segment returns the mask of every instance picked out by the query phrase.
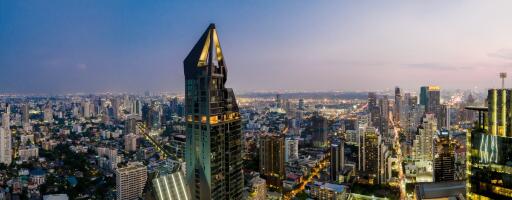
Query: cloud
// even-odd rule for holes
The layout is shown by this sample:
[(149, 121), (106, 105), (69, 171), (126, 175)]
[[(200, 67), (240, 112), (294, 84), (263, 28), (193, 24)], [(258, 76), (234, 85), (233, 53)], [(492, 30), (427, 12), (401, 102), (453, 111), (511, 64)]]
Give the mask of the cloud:
[(512, 60), (512, 49), (501, 49), (495, 52), (491, 53), (488, 54), (489, 57), (499, 58), (503, 59)]
[(407, 64), (403, 67), (416, 69), (435, 70), (453, 71), (456, 70), (466, 70), (473, 69), (473, 67), (467, 66), (455, 66), (450, 64), (436, 63), (417, 63), (413, 64)]
[(77, 69), (81, 70), (85, 70), (89, 67), (85, 64), (81, 63), (76, 65)]

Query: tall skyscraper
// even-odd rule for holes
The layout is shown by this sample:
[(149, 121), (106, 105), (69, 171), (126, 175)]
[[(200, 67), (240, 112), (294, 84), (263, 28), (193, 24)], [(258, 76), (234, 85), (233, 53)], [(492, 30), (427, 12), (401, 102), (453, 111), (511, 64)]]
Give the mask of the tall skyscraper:
[(22, 124), (27, 124), (31, 122), (29, 120), (30, 116), (29, 109), (29, 105), (30, 104), (27, 103), (23, 104), (21, 108), (22, 120)]
[(380, 125), (380, 109), (378, 105), (377, 104), (377, 97), (376, 93), (373, 92), (369, 92), (368, 95), (368, 110), (370, 113), (371, 121), (371, 125), (377, 127), (381, 126)]
[(331, 157), (330, 162), (330, 171), (331, 181), (336, 183), (339, 182), (339, 176), (342, 172), (345, 164), (344, 149), (344, 143), (345, 142), (341, 141), (331, 145), (330, 152)]
[(437, 116), (440, 109), (440, 87), (438, 86), (422, 86), (420, 90), (420, 105), (426, 106), (425, 107), (425, 112), (429, 113), (433, 113)]
[(2, 115), (2, 125), (0, 128), (0, 163), (2, 163), (6, 165), (10, 165), (12, 161), (12, 139), (10, 127), (10, 107), (8, 104), (5, 109), (5, 111)]
[(413, 157), (414, 163), (417, 169), (416, 182), (433, 182), (434, 178), (433, 165), (434, 159), (434, 138), (437, 132), (437, 119), (430, 113), (425, 115), (421, 125), (418, 129), (417, 134), (413, 142)]
[(421, 125), (418, 129), (418, 133), (415, 140), (413, 145), (414, 149), (414, 160), (425, 160), (432, 161), (433, 157), (433, 144), (434, 140), (433, 140), (437, 130), (437, 121), (433, 114), (426, 114), (424, 117)]
[(147, 167), (139, 162), (128, 163), (126, 167), (119, 168), (115, 170), (116, 178), (116, 184), (117, 200), (135, 200), (140, 198), (141, 196), (147, 180)]
[(510, 164), (512, 159), (512, 132), (510, 129), (510, 124), (512, 120), (512, 116), (510, 115), (512, 103), (512, 90), (508, 89), (489, 89), (487, 99), (489, 107), (468, 107), (468, 109), (478, 111), (478, 120), (475, 127), (472, 129), (471, 133), (467, 135), (467, 159), (466, 163), (467, 167), (467, 191), (467, 199), (512, 199), (512, 165)]
[(400, 121), (401, 119), (401, 114), (402, 100), (402, 96), (401, 91), (399, 87), (395, 87), (395, 93), (394, 110), (394, 116), (393, 116), (395, 121)]
[(312, 126), (312, 142), (314, 147), (326, 147), (328, 140), (327, 142), (328, 136), (327, 138), (328, 128), (327, 119), (317, 113), (318, 114), (314, 114), (311, 118)]
[(373, 127), (367, 127), (362, 135), (360, 140), (361, 144), (359, 147), (360, 148), (359, 152), (361, 153), (359, 156), (359, 162), (361, 167), (359, 172), (365, 175), (376, 180), (378, 172), (379, 166), (379, 150), (381, 142), (381, 137), (377, 129)]
[(275, 135), (269, 134), (267, 135), (262, 135), (259, 139), (260, 149), (259, 153), (260, 159), (260, 172), (266, 180), (268, 185), (277, 189), (280, 190), (282, 189), (282, 182), (285, 177), (285, 170), (284, 159), (285, 155), (284, 140), (284, 135)]
[(434, 158), (434, 178), (435, 182), (454, 181), (455, 175), (455, 152), (454, 144), (450, 140), (449, 131), (441, 131), (437, 138), (436, 147), (436, 152)]
[(225, 87), (227, 76), (227, 69), (214, 23), (210, 25), (184, 60), (186, 127), (187, 140), (185, 157), (186, 163), (186, 177), (193, 199), (241, 199), (243, 186), (242, 163), (242, 144), (241, 121), (238, 107), (233, 90)]

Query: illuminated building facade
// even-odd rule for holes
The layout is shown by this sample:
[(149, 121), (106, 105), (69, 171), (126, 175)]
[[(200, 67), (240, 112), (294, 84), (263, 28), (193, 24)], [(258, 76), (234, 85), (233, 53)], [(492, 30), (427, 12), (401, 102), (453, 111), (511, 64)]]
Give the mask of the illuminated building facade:
[(361, 173), (367, 175), (371, 178), (376, 179), (379, 169), (379, 160), (380, 156), (379, 153), (380, 149), (379, 149), (381, 142), (381, 137), (377, 129), (373, 127), (367, 127), (364, 132), (361, 136), (361, 143), (359, 152), (361, 153), (359, 157), (359, 162), (361, 167), (360, 170)]
[(283, 135), (278, 135), (269, 134), (265, 135), (262, 135), (259, 139), (260, 153), (259, 151), (260, 161), (260, 172), (266, 180), (268, 185), (276, 189), (281, 190), (282, 188), (282, 182), (285, 177), (285, 166), (284, 162), (285, 156), (285, 140)]
[(344, 148), (344, 143), (345, 142), (341, 141), (340, 142), (333, 144), (331, 144), (330, 153), (330, 171), (331, 181), (336, 183), (340, 182), (339, 177), (343, 171), (344, 165), (345, 165)]
[(184, 61), (185, 85), (186, 136), (185, 160), (186, 164), (186, 179), (192, 195), (192, 199), (241, 199), (243, 186), (242, 163), (242, 144), (241, 121), (238, 106), (232, 89), (225, 88), (225, 83), (227, 79), (227, 71), (222, 51), (220, 45), (215, 25), (211, 24), (203, 34)]
[(455, 146), (450, 139), (449, 132), (447, 131), (441, 131), (438, 137), (436, 144), (436, 151), (434, 159), (434, 178), (435, 182), (439, 182), (454, 181), (455, 175)]
[(311, 119), (313, 132), (312, 133), (312, 142), (314, 147), (322, 148), (327, 146), (328, 138), (327, 133), (328, 135), (328, 127), (327, 120), (325, 117), (318, 115), (320, 114), (316, 114), (311, 117)]
[(512, 101), (511, 96), (512, 90), (508, 89), (490, 89), (488, 92), (488, 108), (472, 107), (466, 109), (478, 111), (478, 120), (475, 127), (468, 136), (467, 153), (467, 199), (485, 199), (512, 199), (512, 135), (510, 130), (510, 126), (512, 122), (511, 109)]

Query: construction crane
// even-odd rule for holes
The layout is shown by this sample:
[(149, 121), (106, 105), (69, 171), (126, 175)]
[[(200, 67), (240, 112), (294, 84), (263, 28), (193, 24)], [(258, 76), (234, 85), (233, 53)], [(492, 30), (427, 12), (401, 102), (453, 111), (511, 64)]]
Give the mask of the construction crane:
[(165, 159), (172, 156), (171, 155), (158, 141), (157, 141), (149, 134), (146, 125), (142, 122), (137, 122), (137, 127), (139, 131), (138, 132), (143, 135), (145, 139), (150, 142), (150, 143), (159, 153), (163, 159)]

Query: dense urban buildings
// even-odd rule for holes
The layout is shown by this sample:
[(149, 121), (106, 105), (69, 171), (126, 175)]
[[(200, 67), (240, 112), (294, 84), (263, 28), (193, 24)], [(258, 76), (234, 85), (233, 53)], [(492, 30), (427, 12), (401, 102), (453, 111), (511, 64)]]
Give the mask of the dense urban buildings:
[[(382, 37), (366, 38), (392, 29), (393, 18), (385, 18), (385, 30), (369, 31), (360, 27), (343, 26), (343, 37), (330, 37), (339, 35), (334, 29), (353, 19), (351, 12), (334, 12), (348, 15), (325, 30), (325, 24), (314, 21), (321, 4), (275, 16), (272, 9), (260, 13), (257, 6), (248, 6), (246, 10), (230, 7), (230, 12), (225, 12), (221, 2), (195, 4), (191, 7), (170, 5), (165, 12), (158, 6), (134, 6), (138, 9), (112, 9), (113, 14), (122, 10), (123, 18), (135, 15), (138, 20), (128, 20), (120, 26), (103, 15), (97, 19), (73, 9), (64, 14), (53, 4), (42, 12), (26, 7), (28, 3), (18, 3), (11, 9), (1, 9), (8, 3), (0, 2), (0, 65), (2, 69), (0, 83), (0, 199), (13, 200), (89, 199), (148, 200), (305, 200), (314, 199), (337, 200), (438, 199), (465, 200), (512, 199), (512, 89), (506, 89), (506, 72), (496, 73), (501, 80), (501, 89), (481, 89), (494, 87), (485, 74), (507, 65), (512, 51), (506, 50), (509, 38), (494, 41), (496, 34), (490, 37), (498, 46), (486, 47), (476, 40), (479, 48), (455, 53), (465, 58), (462, 64), (445, 57), (435, 61), (436, 56), (454, 49), (441, 47), (433, 56), (424, 44), (408, 41), (416, 36), (401, 37), (391, 48), (379, 49), (380, 44), (396, 34), (385, 34), (386, 40), (374, 42)], [(227, 23), (223, 50), (215, 24), (209, 24), (203, 33), (196, 30), (206, 18), (223, 14), (234, 15), (218, 19)], [(467, 24), (451, 22), (459, 9), (478, 7), (467, 4), (456, 9), (435, 9), (439, 15), (456, 29)], [(26, 16), (50, 16), (52, 27), (37, 23), (37, 31), (30, 32)], [(62, 16), (90, 19), (97, 25), (79, 23), (80, 27), (67, 28), (53, 27), (75, 23), (59, 21)], [(268, 39), (284, 27), (288, 33), (279, 35), (279, 41), (263, 42), (258, 36)], [(374, 11), (370, 18), (363, 12), (352, 12), (362, 14), (362, 20), (379, 18), (383, 13)], [(469, 49), (471, 43), (463, 43), (463, 34), (447, 34), (457, 36), (456, 41)], [(428, 9), (432, 7), (404, 5), (400, 10)], [(18, 45), (2, 37), (17, 32)], [(272, 26), (261, 29), (257, 28), (266, 19), (272, 19)], [(229, 78), (226, 57), (234, 58)], [(176, 8), (188, 15), (167, 15)], [(448, 43), (446, 37), (426, 45)], [(63, 32), (72, 32), (67, 37), (53, 38)], [(375, 52), (394, 59), (375, 58)], [(392, 51), (408, 50), (393, 58)], [(286, 26), (279, 26), (280, 20), (289, 20)], [(187, 20), (187, 29), (177, 22)], [(88, 9), (93, 6), (79, 4), (79, 8)], [(327, 40), (317, 35), (328, 32)], [(13, 17), (14, 25), (3, 19)], [(128, 32), (135, 24), (137, 33)], [(347, 3), (343, 7), (360, 8)], [(321, 16), (327, 22), (335, 18)], [(119, 35), (119, 27), (128, 29)], [(295, 6), (285, 5), (288, 10), (294, 10)], [(418, 17), (407, 17), (416, 23)], [(481, 6), (489, 9), (501, 6)], [(403, 12), (391, 12), (399, 17)], [(44, 27), (51, 27), (50, 35)], [(156, 37), (164, 32), (167, 37)], [(311, 46), (304, 49), (303, 42)], [(468, 56), (467, 52), (480, 54)], [(411, 43), (414, 47), (401, 46)]]

